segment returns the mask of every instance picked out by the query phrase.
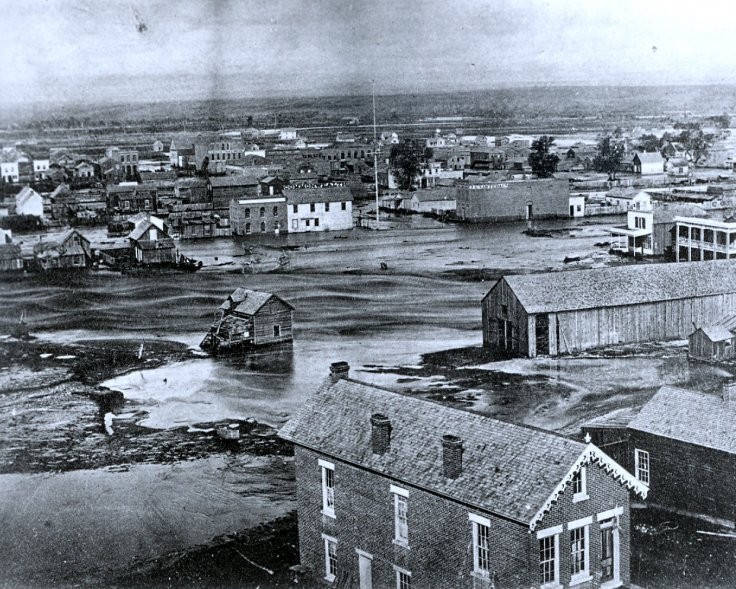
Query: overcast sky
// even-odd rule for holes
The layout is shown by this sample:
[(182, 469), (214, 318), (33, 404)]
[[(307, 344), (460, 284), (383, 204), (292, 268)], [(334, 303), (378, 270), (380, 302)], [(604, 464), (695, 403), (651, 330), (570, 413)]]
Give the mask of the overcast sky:
[(0, 104), (35, 101), (50, 102), (97, 100), (158, 100), (237, 96), (367, 94), (374, 78), (378, 94), (489, 88), (520, 85), (736, 83), (736, 3), (711, 0), (685, 3), (655, 0), (240, 0), (0, 0), (2, 20), (0, 43)]

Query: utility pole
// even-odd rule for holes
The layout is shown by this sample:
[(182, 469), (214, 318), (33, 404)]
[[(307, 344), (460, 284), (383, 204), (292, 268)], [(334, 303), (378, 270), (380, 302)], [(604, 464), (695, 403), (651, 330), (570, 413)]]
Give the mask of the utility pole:
[(374, 169), (376, 216), (376, 229), (378, 232), (380, 223), (379, 216), (379, 196), (378, 177), (377, 162), (378, 148), (376, 124), (375, 90), (375, 80), (372, 83), (372, 93), (373, 115), (374, 146)]

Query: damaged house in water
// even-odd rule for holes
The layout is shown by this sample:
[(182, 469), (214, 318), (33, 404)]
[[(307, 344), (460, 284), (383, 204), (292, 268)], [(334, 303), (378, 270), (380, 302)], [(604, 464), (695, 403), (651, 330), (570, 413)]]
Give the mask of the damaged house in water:
[(580, 587), (609, 589), (630, 584), (630, 493), (646, 498), (647, 487), (598, 448), (549, 432), (509, 423), (372, 386), (349, 377), (349, 365), (341, 362), (331, 365), (331, 375), (278, 433), (281, 437), (294, 443), (301, 566), (316, 580), (338, 587), (368, 587), (486, 589), (494, 587)]
[(246, 349), (269, 345), (287, 343), (292, 341), (293, 306), (274, 294), (241, 288), (237, 288), (218, 309), (218, 316), (200, 345), (200, 347), (213, 353), (238, 349)]

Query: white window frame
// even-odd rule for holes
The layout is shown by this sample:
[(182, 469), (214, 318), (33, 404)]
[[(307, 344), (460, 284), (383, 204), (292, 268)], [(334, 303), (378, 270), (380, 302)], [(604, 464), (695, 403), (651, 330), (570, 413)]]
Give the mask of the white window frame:
[[(649, 486), (651, 481), (651, 464), (649, 452), (635, 447), (635, 475), (637, 479), (645, 485)], [(646, 468), (642, 467), (641, 462), (641, 458), (645, 455), (646, 457)], [(642, 473), (646, 473), (646, 480), (642, 477)]]
[[(473, 571), (471, 575), (485, 579), (489, 578), (491, 573), (490, 560), (491, 551), (490, 546), (490, 533), (491, 523), (489, 518), (470, 513), (469, 520), (472, 524), (472, 538), (473, 560)], [(488, 568), (484, 569), (480, 567), (479, 550), (479, 528), (482, 526), (488, 528), (489, 533), (488, 560)]]
[[(337, 567), (337, 548), (338, 540), (334, 537), (322, 533), (323, 545), (324, 543), (325, 580), (332, 582), (336, 579)], [(335, 568), (334, 572), (331, 571), (330, 562), (330, 551), (329, 553), (330, 546), (334, 546)]]
[(605, 529), (612, 528), (613, 532), (612, 542), (613, 558), (613, 579), (601, 584), (601, 589), (616, 589), (622, 585), (620, 578), (620, 550), (621, 552), (620, 542), (619, 518), (623, 513), (623, 508), (619, 507), (609, 511), (597, 514), (596, 518), (599, 523), (599, 528), (601, 532)]
[(403, 589), (401, 582), (402, 575), (408, 577), (409, 581), (409, 585), (411, 588), (411, 576), (412, 576), (411, 572), (398, 566), (394, 565), (395, 576), (396, 582), (396, 589)]
[[(336, 518), (335, 509), (334, 485), (335, 479), (335, 467), (334, 463), (319, 459), (318, 464), (321, 468), (322, 498), (322, 508), (321, 513), (327, 517)], [(327, 472), (329, 470), (332, 474), (332, 486), (328, 487)]]
[[(394, 485), (390, 485), (390, 492), (393, 500), (394, 512), (394, 537), (393, 544), (409, 549), (409, 544), (408, 505), (409, 491), (403, 488)], [(399, 515), (399, 507), (403, 501), (405, 507), (406, 521), (404, 525), (405, 531), (402, 538), (402, 524)]]
[[(541, 589), (554, 589), (561, 588), (560, 579), (560, 536), (564, 530), (562, 524), (554, 527), (541, 530), (537, 532), (537, 539), (540, 541), (551, 537), (554, 538), (554, 577), (553, 581), (539, 584)], [(541, 556), (540, 558), (540, 566), (541, 564)]]
[[(568, 530), (571, 534), (572, 532), (582, 528), (583, 532), (584, 551), (583, 555), (584, 559), (584, 568), (577, 573), (571, 575), (569, 586), (577, 585), (588, 581), (592, 579), (590, 572), (590, 555), (591, 551), (590, 538), (590, 526), (593, 520), (592, 516), (588, 516), (568, 523)], [(571, 565), (572, 563), (572, 540), (571, 537), (569, 542)]]
[[(587, 470), (585, 466), (582, 466), (578, 472), (580, 475), (581, 487), (581, 491), (573, 494), (573, 503), (575, 503), (589, 499), (589, 496), (587, 490)], [(574, 484), (574, 478), (571, 484), (575, 485)]]

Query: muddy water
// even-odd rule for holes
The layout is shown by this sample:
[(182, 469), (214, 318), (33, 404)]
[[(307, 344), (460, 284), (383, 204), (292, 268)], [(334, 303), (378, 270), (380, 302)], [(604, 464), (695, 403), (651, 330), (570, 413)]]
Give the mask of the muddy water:
[[(23, 312), (33, 333), (58, 343), (119, 338), (140, 342), (161, 338), (196, 346), (212, 321), (214, 309), (238, 286), (277, 293), (295, 306), (295, 342), (291, 350), (237, 359), (198, 357), (151, 370), (135, 371), (106, 383), (146, 412), (141, 423), (154, 429), (250, 416), (279, 426), (325, 376), (330, 362), (347, 359), (358, 377), (380, 384), (397, 384), (402, 374), (370, 370), (370, 365), (415, 366), (423, 353), (480, 344), (480, 302), (490, 283), (464, 279), (459, 272), (485, 269), (498, 276), (508, 271), (562, 269), (565, 256), (581, 256), (592, 266), (611, 261), (595, 243), (606, 239), (605, 225), (572, 224), (568, 227), (575, 237), (530, 239), (522, 234), (524, 224), (493, 227), (451, 227), (371, 233), (356, 231), (346, 240), (328, 236), (290, 236), (292, 271), (286, 274), (250, 275), (227, 273), (241, 262), (242, 244), (229, 240), (182, 243), (179, 249), (210, 264), (225, 264), (190, 275), (124, 277), (110, 274), (92, 274), (65, 285), (48, 284), (36, 279), (0, 285), (0, 331), (6, 330)], [(118, 567), (135, 558), (206, 541), (220, 533), (268, 520), (290, 504), (291, 483), (273, 475), (274, 468), (237, 471), (240, 488), (222, 482), (233, 466), (197, 461), (180, 465), (132, 467), (128, 472), (86, 471), (44, 475), (6, 475), (0, 478), (0, 522), (13, 533), (0, 540), (0, 579), (71, 579), (85, 570), (93, 577), (101, 570)], [(225, 505), (223, 514), (207, 514), (208, 505)], [(185, 515), (190, 512), (199, 514), (191, 531)], [(64, 536), (74, 539), (65, 546)]]

